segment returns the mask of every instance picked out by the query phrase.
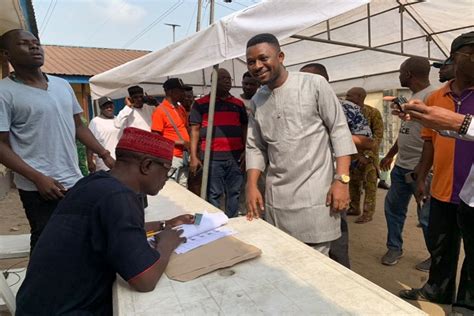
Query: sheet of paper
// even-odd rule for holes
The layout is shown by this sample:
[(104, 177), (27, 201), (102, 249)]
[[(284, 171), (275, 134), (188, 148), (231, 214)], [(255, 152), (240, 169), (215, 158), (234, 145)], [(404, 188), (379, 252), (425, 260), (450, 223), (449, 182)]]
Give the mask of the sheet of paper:
[(187, 239), (186, 243), (181, 244), (175, 251), (178, 254), (182, 254), (206, 244), (224, 237), (227, 236), (232, 235), (236, 233), (235, 231), (229, 228), (225, 227), (221, 227), (215, 229), (204, 232), (194, 236)]
[(175, 229), (182, 229), (183, 233), (182, 236), (188, 238), (192, 237), (200, 234), (217, 228), (226, 224), (229, 220), (225, 213), (221, 212), (212, 213), (202, 212), (203, 216), (201, 221), (199, 225), (189, 224), (181, 225)]

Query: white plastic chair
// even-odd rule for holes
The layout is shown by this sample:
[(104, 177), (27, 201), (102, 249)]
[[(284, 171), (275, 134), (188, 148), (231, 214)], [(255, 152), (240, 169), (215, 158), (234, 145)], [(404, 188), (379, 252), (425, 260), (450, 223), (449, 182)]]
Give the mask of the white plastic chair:
[[(30, 234), (23, 234), (21, 235), (0, 235), (0, 259), (21, 258), (29, 256), (30, 248)], [(19, 279), (16, 283), (14, 288), (10, 287), (2, 272), (4, 271), (0, 271), (0, 311), (5, 309), (5, 306), (14, 316), (16, 310), (15, 295), (24, 279), (26, 273), (26, 269), (14, 270), (10, 270), (12, 276), (14, 273)]]
[(29, 256), (30, 248), (30, 234), (22, 234), (18, 235), (0, 235), (0, 259), (18, 258), (27, 257)]
[[(2, 310), (2, 303), (4, 307), (6, 305), (7, 309), (11, 312), (12, 315), (15, 315), (16, 307), (15, 296), (13, 292), (9, 286), (3, 274), (3, 272), (0, 272), (0, 310)], [(1, 301), (2, 297), (3, 298), (3, 302)]]

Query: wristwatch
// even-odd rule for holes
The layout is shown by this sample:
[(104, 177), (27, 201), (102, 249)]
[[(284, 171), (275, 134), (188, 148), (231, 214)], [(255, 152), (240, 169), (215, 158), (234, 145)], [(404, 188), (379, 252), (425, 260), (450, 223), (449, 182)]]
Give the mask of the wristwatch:
[(165, 229), (167, 225), (166, 226), (166, 221), (161, 221), (160, 224), (160, 230), (159, 228), (160, 231)]
[(343, 174), (341, 175), (337, 174), (334, 176), (334, 180), (337, 180), (343, 183), (344, 184), (348, 184), (350, 180), (350, 176)]

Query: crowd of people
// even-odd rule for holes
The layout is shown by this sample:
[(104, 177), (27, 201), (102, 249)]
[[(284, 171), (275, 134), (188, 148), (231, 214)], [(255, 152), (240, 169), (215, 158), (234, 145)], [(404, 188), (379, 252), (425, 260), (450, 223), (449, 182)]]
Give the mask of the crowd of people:
[[(355, 223), (362, 224), (372, 221), (376, 206), (376, 194), (380, 171), (390, 171), (391, 184), (385, 197), (384, 208), (387, 225), (387, 252), (381, 255), (381, 264), (396, 265), (403, 255), (403, 229), (411, 196), (416, 199), (418, 218), (430, 257), (416, 266), (430, 275), (423, 287), (399, 292), (402, 298), (453, 305), (453, 313), (472, 314), (474, 309), (474, 125), (474, 31), (457, 37), (452, 43), (450, 56), (445, 62), (430, 64), (426, 57), (409, 57), (400, 66), (400, 85), (413, 93), (407, 102), (392, 102), (393, 112), (402, 122), (396, 142), (379, 162), (379, 157), (384, 128), (381, 112), (365, 103), (367, 93), (362, 87), (352, 87), (341, 100), (332, 91), (326, 66), (316, 63), (305, 64), (298, 72), (289, 72), (284, 65), (285, 54), (275, 36), (265, 33), (251, 37), (246, 46), (247, 71), (242, 78), (242, 95), (232, 96), (232, 77), (226, 69), (218, 69), (216, 97), (206, 200), (232, 217), (244, 214), (251, 220), (263, 217), (266, 221), (350, 269), (348, 215), (358, 216)], [(31, 227), (31, 256), (26, 277), (17, 296), (18, 315), (57, 314), (75, 312), (111, 314), (111, 287), (117, 273), (138, 291), (152, 291), (162, 274), (174, 249), (184, 240), (173, 227), (195, 221), (190, 213), (167, 221), (144, 223), (145, 195), (156, 195), (170, 178), (198, 195), (204, 156), (209, 115), (210, 95), (194, 98), (193, 89), (178, 78), (169, 78), (163, 85), (165, 96), (160, 102), (137, 85), (129, 87), (125, 106), (115, 115), (114, 101), (105, 95), (97, 101), (100, 112), (86, 128), (81, 119), (81, 109), (69, 84), (64, 80), (43, 73), (44, 52), (37, 38), (25, 30), (12, 30), (0, 36), (0, 50), (15, 70), (0, 82), (0, 162), (14, 171), (14, 180)], [(87, 147), (88, 176), (83, 177), (79, 169), (76, 138)], [(456, 277), (461, 238), (464, 244), (465, 257), (456, 298)], [(433, 88), (429, 79), (431, 67), (439, 68), (440, 82), (446, 83), (439, 89)], [(161, 231), (158, 239), (149, 242), (147, 231)]]

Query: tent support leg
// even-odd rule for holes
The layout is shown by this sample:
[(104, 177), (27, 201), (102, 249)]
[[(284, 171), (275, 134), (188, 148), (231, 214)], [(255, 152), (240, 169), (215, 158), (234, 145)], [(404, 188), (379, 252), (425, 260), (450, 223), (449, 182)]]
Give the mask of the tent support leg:
[(203, 167), (203, 173), (201, 187), (201, 193), (200, 195), (202, 199), (206, 199), (207, 195), (207, 188), (209, 172), (209, 168), (211, 149), (214, 119), (215, 107), (217, 86), (217, 82), (219, 65), (214, 65), (211, 77), (211, 89), (209, 106), (208, 115), (208, 121), (206, 137), (206, 142), (204, 158)]

